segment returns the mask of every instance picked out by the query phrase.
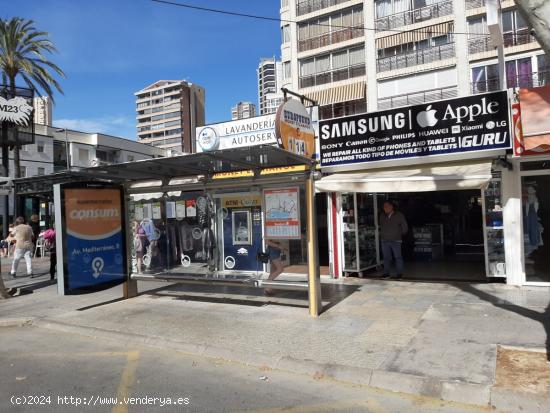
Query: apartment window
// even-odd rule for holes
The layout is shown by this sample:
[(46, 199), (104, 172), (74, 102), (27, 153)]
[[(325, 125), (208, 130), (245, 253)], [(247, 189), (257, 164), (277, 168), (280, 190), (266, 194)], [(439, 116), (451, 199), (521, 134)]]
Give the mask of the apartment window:
[(20, 166), (20, 177), (22, 177), (22, 178), (27, 176), (27, 170), (26, 166)]
[[(360, 6), (337, 12), (337, 13), (315, 19), (299, 24), (298, 29), (298, 40), (304, 40), (314, 38), (336, 31), (347, 30), (353, 26), (363, 26), (363, 8)], [(330, 39), (327, 39), (326, 44), (321, 44), (316, 47), (324, 46), (330, 44)]]
[(166, 127), (175, 126), (179, 126), (181, 125), (181, 121), (179, 120), (177, 120), (175, 121), (166, 122), (164, 125)]
[(283, 78), (286, 79), (291, 79), (291, 62), (284, 62), (283, 65)]
[(286, 25), (282, 27), (282, 43), (286, 43), (290, 42), (290, 25)]
[(358, 48), (341, 50), (330, 54), (318, 56), (300, 61), (300, 87), (307, 87), (339, 81), (355, 77), (365, 75), (364, 63), (365, 59), (363, 46)]
[(78, 158), (80, 162), (88, 162), (89, 160), (89, 151), (90, 150), (86, 149), (79, 148), (78, 153)]
[(411, 0), (376, 0), (375, 3), (376, 18), (380, 18), (399, 13), (404, 12), (411, 9)]
[(40, 141), (37, 141), (36, 146), (37, 144), (37, 152), (40, 153), (44, 153), (44, 142)]
[(473, 93), (480, 93), (490, 91), (499, 90), (499, 73), (497, 64), (492, 64), (483, 66), (472, 68), (472, 89)]
[(524, 88), (533, 87), (533, 75), (531, 57), (524, 58), (511, 61), (505, 63), (506, 70), (507, 88), (523, 87)]
[(40, 176), (41, 176), (45, 175), (45, 168), (41, 167), (38, 167), (37, 170), (37, 175)]

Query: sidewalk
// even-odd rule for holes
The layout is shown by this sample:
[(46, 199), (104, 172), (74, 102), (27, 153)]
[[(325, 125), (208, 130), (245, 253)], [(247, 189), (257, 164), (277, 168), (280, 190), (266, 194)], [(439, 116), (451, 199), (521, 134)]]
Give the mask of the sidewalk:
[[(438, 283), (352, 279), (339, 282), (324, 280), (322, 291), (325, 311), (317, 320), (308, 315), (306, 293), (283, 292), (267, 299), (258, 289), (227, 287), (186, 286), (157, 283), (139, 283), (141, 296), (130, 300), (117, 300), (121, 295), (121, 286), (90, 295), (59, 297), (44, 275), (33, 282), (40, 286), (31, 294), (0, 302), (0, 324), (28, 320), (41, 326), (114, 339), (129, 344), (138, 343), (162, 347), (259, 366), (281, 369), (397, 391), (480, 405), (493, 405), (499, 411), (550, 412), (550, 377), (533, 377), (539, 380), (538, 387), (514, 378), (515, 387), (510, 388), (510, 359), (508, 351), (525, 354), (525, 360), (536, 359), (543, 376), (550, 366), (545, 354), (526, 352), (522, 349), (544, 350), (549, 346), (550, 324), (550, 288), (520, 288), (498, 284)], [(519, 374), (521, 369), (516, 366), (511, 373)], [(4, 277), (8, 286), (15, 282)], [(537, 370), (528, 366), (527, 373)]]

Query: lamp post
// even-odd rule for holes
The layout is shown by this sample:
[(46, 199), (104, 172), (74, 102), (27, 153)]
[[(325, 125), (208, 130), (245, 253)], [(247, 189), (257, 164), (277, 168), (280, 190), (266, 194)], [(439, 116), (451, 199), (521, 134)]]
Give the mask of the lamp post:
[(55, 133), (56, 132), (59, 133), (64, 132), (65, 134), (65, 140), (66, 158), (66, 168), (69, 172), (71, 169), (70, 161), (69, 148), (68, 137), (67, 133), (67, 129), (62, 128), (60, 129), (56, 129)]

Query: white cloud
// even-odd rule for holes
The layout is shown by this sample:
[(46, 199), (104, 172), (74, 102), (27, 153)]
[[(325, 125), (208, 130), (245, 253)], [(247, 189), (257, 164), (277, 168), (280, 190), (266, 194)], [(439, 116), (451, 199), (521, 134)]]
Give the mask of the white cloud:
[(134, 122), (136, 121), (123, 116), (111, 116), (107, 117), (82, 119), (57, 119), (53, 122), (56, 128), (57, 127), (90, 133), (100, 133), (123, 137), (135, 138), (136, 131)]

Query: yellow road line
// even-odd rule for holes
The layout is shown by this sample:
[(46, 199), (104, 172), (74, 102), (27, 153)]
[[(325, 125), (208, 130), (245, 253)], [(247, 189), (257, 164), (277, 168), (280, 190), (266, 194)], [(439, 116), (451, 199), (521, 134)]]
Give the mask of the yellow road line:
[(124, 369), (122, 373), (121, 380), (118, 389), (117, 393), (117, 397), (119, 404), (115, 405), (112, 410), (112, 413), (126, 413), (128, 410), (128, 405), (120, 402), (129, 397), (131, 389), (135, 381), (135, 375), (140, 354), (139, 351), (133, 351), (127, 353), (127, 361)]

